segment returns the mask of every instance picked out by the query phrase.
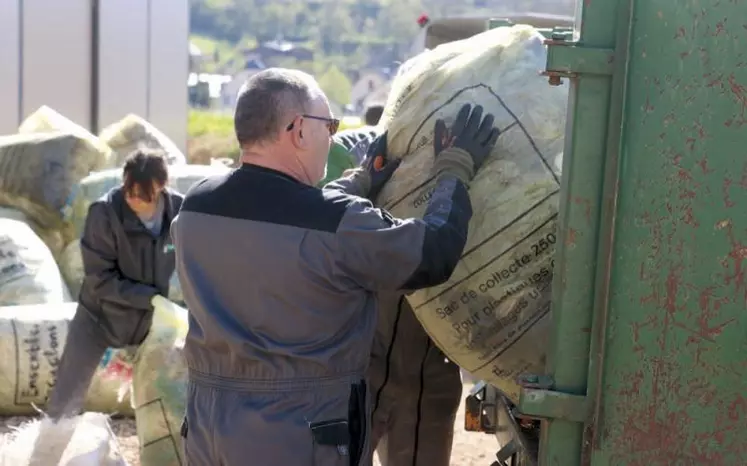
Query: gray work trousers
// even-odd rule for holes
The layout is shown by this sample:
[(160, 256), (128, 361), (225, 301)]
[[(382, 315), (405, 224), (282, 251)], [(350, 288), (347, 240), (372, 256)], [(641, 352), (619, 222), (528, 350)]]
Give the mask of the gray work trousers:
[(406, 300), (393, 296), (380, 296), (379, 319), (370, 365), (367, 374), (373, 399), (372, 428), (372, 442), (382, 466), (449, 466), (454, 433), (454, 426), (462, 392), (461, 374), (458, 366), (447, 360), (443, 353), (435, 346), (419, 322)]
[(67, 337), (57, 374), (57, 378), (46, 406), (46, 414), (53, 420), (77, 415), (82, 411), (87, 393), (95, 373), (108, 347), (107, 343), (104, 339), (98, 326), (84, 309), (79, 308), (69, 324)]
[(368, 401), (366, 385), (361, 382), (351, 384), (330, 382), (323, 379), (293, 388), (284, 387), (294, 381), (264, 381), (265, 389), (225, 389), (226, 380), (216, 377), (211, 381), (201, 375), (197, 382), (191, 373), (188, 387), (186, 418), (181, 432), (184, 444), (185, 466), (372, 466), (372, 453), (369, 442)]

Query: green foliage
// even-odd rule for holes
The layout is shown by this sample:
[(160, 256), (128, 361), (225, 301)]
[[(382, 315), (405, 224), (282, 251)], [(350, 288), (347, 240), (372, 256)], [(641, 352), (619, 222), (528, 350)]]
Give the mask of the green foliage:
[(188, 133), (189, 137), (196, 137), (204, 135), (223, 136), (233, 136), (234, 132), (233, 119), (230, 115), (213, 112), (196, 110), (190, 110), (188, 120)]
[(330, 100), (339, 104), (346, 105), (350, 100), (350, 96), (352, 88), (352, 84), (346, 75), (336, 66), (332, 65), (322, 74), (317, 77), (320, 86)]
[(202, 164), (209, 164), (212, 158), (218, 158), (227, 157), (237, 161), (239, 156), (239, 148), (235, 138), (232, 116), (213, 112), (192, 110), (189, 114), (188, 125), (188, 141), (187, 156), (189, 163)]
[[(250, 41), (263, 42), (281, 37), (304, 45), (315, 51), (315, 66), (321, 66), (321, 73), (334, 64), (345, 72), (367, 65), (386, 66), (403, 58), (418, 30), (417, 19), (424, 12), (432, 17), (497, 15), (510, 12), (533, 12), (557, 14), (574, 14), (575, 0), (362, 0), (189, 0), (191, 8), (190, 18), (192, 34), (199, 39), (195, 43), (207, 53), (218, 48), (221, 59), (216, 68), (241, 66), (237, 49), (251, 47)], [(343, 64), (331, 58), (341, 56), (347, 59)]]

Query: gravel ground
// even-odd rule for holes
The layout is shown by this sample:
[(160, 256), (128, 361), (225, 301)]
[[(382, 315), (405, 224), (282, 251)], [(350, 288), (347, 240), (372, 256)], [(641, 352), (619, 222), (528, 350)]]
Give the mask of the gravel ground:
[[(457, 417), (456, 430), (452, 457), (451, 466), (488, 466), (493, 462), (497, 444), (492, 436), (465, 432), (463, 428), (463, 413), (464, 405), (463, 402)], [(134, 419), (114, 419), (112, 423), (112, 427), (118, 439), (124, 455), (130, 466), (140, 466), (138, 455), (138, 443)], [(0, 425), (0, 433), (8, 432), (9, 428), (20, 424), (29, 418), (23, 417), (5, 417)], [(465, 384), (464, 393), (468, 393), (470, 386)], [(374, 466), (380, 466), (377, 460)]]

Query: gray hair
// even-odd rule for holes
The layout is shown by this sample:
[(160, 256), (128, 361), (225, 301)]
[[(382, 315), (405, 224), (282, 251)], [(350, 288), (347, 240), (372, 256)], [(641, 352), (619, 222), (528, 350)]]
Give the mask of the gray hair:
[(239, 91), (234, 116), (234, 125), (236, 136), (240, 145), (245, 146), (276, 140), (279, 131), (289, 124), (297, 113), (303, 114), (313, 99), (325, 96), (312, 76), (301, 71), (281, 68), (270, 68), (259, 72), (248, 79)]

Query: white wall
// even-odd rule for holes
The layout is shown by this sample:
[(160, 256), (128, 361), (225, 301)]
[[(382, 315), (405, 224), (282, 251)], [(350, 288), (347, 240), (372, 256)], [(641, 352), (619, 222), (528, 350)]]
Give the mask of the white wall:
[(134, 113), (144, 118), (148, 118), (148, 104), (147, 100), (148, 86), (148, 0), (105, 0), (100, 2), (99, 19), (99, 69), (98, 126), (99, 130), (119, 120), (129, 113)]
[(189, 9), (187, 0), (99, 0), (98, 82), (97, 123), (92, 122), (92, 66), (93, 38), (91, 0), (0, 0), (0, 134), (14, 133), (22, 119), (42, 105), (48, 105), (82, 126), (100, 130), (131, 112), (146, 118), (173, 140), (183, 151), (186, 147), (188, 102), (187, 98)]
[[(92, 14), (89, 0), (23, 0), (22, 23), (22, 54), (22, 87), (23, 91), (22, 108), (24, 118), (43, 105), (47, 105), (81, 125), (87, 127), (91, 124), (91, 75), (91, 32)], [(1, 0), (5, 3), (11, 0)]]
[[(187, 79), (189, 72), (189, 56), (188, 52), (189, 36), (189, 5), (187, 0), (150, 0), (150, 37), (149, 78), (150, 84), (148, 114), (148, 120), (172, 139), (182, 151), (186, 151), (188, 103)], [(184, 83), (179, 86), (174, 83)]]
[(7, 134), (15, 132), (19, 124), (19, 112), (20, 60), (20, 0), (0, 0), (0, 134)]

